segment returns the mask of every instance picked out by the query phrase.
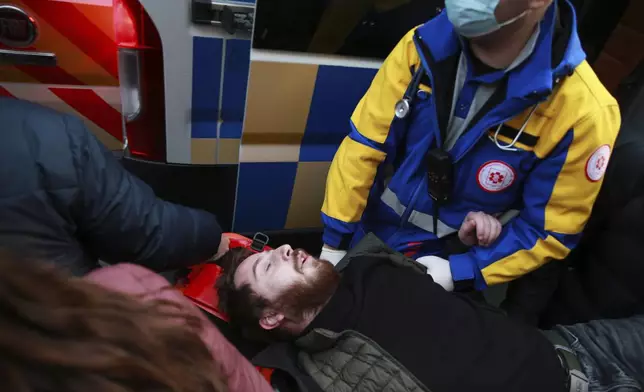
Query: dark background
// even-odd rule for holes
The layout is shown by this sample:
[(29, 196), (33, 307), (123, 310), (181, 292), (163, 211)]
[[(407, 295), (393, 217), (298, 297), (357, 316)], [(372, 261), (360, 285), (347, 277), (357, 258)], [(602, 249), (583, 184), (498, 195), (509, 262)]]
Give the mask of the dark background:
[[(374, 1), (356, 0), (257, 0), (253, 48), (311, 53), (332, 54), (365, 58), (384, 59), (406, 32), (437, 15), (444, 7), (444, 0), (401, 0), (399, 6), (379, 12)], [(576, 7), (580, 23), (578, 29), (590, 62), (594, 61), (628, 4), (629, 0), (571, 0)], [(312, 46), (316, 32), (325, 24), (323, 14), (333, 7), (339, 12), (359, 9), (358, 16), (346, 21), (334, 19), (332, 27), (339, 30), (348, 30), (346, 34), (340, 34), (344, 39), (339, 42), (317, 42)]]

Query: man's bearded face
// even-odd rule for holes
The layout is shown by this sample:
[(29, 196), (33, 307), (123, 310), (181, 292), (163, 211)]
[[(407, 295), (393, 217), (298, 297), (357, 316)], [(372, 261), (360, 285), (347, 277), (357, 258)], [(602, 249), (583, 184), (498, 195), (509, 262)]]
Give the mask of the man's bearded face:
[(300, 249), (293, 250), (290, 246), (285, 245), (276, 249), (255, 254), (244, 260), (239, 266), (235, 274), (235, 286), (240, 287), (246, 283), (253, 292), (267, 301), (269, 307), (286, 315), (291, 318), (296, 318), (307, 312), (322, 307), (334, 293), (340, 275), (333, 269), (332, 264), (324, 260), (317, 259)]

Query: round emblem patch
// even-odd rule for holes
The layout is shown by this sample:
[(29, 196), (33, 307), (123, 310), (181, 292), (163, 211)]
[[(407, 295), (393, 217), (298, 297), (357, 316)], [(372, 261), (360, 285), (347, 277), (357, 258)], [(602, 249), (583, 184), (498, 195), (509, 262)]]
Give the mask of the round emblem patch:
[(586, 175), (589, 180), (593, 182), (597, 182), (602, 178), (605, 173), (608, 163), (610, 156), (611, 150), (609, 145), (602, 145), (590, 156), (586, 164)]
[(479, 186), (484, 190), (488, 192), (499, 192), (505, 190), (513, 184), (516, 176), (514, 169), (503, 161), (489, 161), (482, 165), (478, 172), (477, 178)]

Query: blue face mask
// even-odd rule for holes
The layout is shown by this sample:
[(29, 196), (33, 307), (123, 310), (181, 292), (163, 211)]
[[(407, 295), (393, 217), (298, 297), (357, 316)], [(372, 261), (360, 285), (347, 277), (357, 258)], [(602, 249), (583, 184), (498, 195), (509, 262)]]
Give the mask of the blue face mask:
[(527, 12), (527, 10), (512, 19), (499, 23), (496, 19), (495, 12), (500, 0), (445, 0), (445, 7), (448, 17), (458, 34), (467, 38), (473, 38), (489, 34), (500, 29), (505, 26), (510, 24), (523, 17)]

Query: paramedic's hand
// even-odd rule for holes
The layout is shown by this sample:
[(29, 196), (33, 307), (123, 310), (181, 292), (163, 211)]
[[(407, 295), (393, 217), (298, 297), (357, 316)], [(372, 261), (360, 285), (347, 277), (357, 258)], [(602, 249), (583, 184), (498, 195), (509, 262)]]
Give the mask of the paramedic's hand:
[(417, 259), (416, 261), (427, 268), (427, 274), (432, 276), (434, 282), (442, 286), (445, 290), (450, 292), (454, 290), (454, 284), (449, 261), (436, 256), (425, 256)]
[(217, 260), (219, 259), (229, 250), (230, 240), (226, 235), (222, 234), (220, 244), (216, 255), (212, 257), (212, 260)]
[(346, 255), (347, 252), (343, 250), (339, 250), (331, 248), (325, 245), (324, 245), (321, 252), (319, 259), (326, 260), (333, 264), (334, 266), (338, 264), (342, 258)]
[(502, 226), (498, 220), (492, 216), (481, 212), (470, 212), (466, 217), (458, 233), (459, 238), (464, 245), (469, 246), (474, 246), (476, 245), (486, 247), (492, 244), (497, 239), (501, 232)]

